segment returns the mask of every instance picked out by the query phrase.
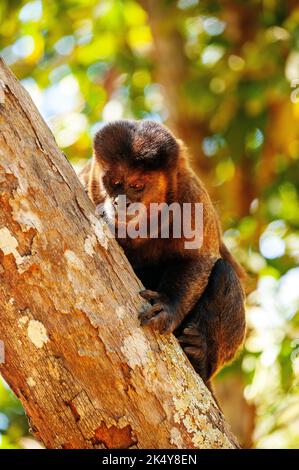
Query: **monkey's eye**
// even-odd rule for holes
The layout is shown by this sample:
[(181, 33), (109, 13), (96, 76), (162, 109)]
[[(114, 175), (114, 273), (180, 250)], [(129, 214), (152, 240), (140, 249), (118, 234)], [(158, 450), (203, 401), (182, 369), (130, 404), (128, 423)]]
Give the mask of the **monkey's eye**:
[(121, 181), (112, 179), (111, 181), (111, 185), (114, 187), (118, 187), (121, 186)]
[(129, 187), (137, 191), (143, 191), (145, 186), (145, 184), (143, 183), (136, 183), (128, 185), (131, 186)]

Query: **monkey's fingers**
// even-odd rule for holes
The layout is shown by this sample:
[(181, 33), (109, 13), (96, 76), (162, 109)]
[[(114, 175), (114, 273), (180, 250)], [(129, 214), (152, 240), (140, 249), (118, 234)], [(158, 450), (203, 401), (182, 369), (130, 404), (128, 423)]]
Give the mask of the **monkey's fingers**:
[(198, 327), (194, 325), (188, 325), (190, 326), (185, 327), (183, 331), (183, 335), (192, 336), (198, 336), (200, 335)]
[(199, 360), (203, 358), (204, 354), (203, 348), (189, 346), (183, 348), (184, 352), (185, 352), (189, 359), (195, 359)]
[(138, 317), (142, 326), (150, 322), (150, 320), (163, 310), (163, 306), (161, 303), (157, 303), (144, 312), (141, 312)]
[(159, 294), (158, 292), (147, 289), (140, 291), (139, 293), (141, 296), (142, 297), (150, 302), (151, 302), (158, 299), (159, 298)]
[[(187, 327), (183, 330), (183, 334), (178, 337), (178, 339), (184, 351), (192, 363), (193, 360), (200, 361), (205, 361), (207, 353), (207, 343), (206, 339), (204, 335), (198, 328), (191, 325), (191, 328)], [(185, 335), (184, 333), (189, 333)]]
[(182, 348), (184, 344), (186, 345), (195, 346), (197, 347), (201, 345), (202, 341), (201, 337), (195, 336), (181, 335), (181, 336), (177, 338), (179, 342), (182, 346)]
[(169, 320), (161, 330), (160, 328), (160, 333), (163, 334), (163, 335), (172, 333), (174, 331), (174, 327), (172, 322), (170, 321)]
[(141, 319), (141, 325), (149, 325), (162, 334), (167, 334), (172, 333), (175, 327), (175, 323), (173, 321), (172, 314), (165, 309), (165, 305), (159, 303), (156, 304), (147, 311), (140, 315)]

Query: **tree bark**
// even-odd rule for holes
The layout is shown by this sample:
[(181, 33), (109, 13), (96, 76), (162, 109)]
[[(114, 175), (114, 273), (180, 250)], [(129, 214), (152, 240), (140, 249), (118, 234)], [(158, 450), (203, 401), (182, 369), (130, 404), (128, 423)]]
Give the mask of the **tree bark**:
[(22, 402), (36, 436), (49, 448), (233, 448), (238, 446), (211, 395), (190, 365), (174, 337), (164, 337), (147, 328), (141, 329), (136, 314), (144, 302), (138, 294), (141, 287), (122, 251), (114, 239), (109, 238), (108, 230), (102, 221), (95, 218), (93, 207), (66, 158), (58, 149), (52, 135), (27, 94), (4, 64), (0, 62), (0, 304), (0, 338), (4, 343), (5, 359), (0, 368), (1, 374)]

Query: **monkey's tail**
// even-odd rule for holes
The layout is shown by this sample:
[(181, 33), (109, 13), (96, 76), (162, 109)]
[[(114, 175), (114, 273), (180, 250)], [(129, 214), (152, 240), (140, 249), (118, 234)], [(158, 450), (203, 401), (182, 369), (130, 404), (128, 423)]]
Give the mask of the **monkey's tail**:
[(224, 243), (222, 243), (220, 249), (220, 253), (222, 258), (226, 260), (234, 269), (238, 276), (244, 287), (245, 284), (247, 279), (247, 275), (245, 270), (243, 268), (237, 261), (230, 252)]

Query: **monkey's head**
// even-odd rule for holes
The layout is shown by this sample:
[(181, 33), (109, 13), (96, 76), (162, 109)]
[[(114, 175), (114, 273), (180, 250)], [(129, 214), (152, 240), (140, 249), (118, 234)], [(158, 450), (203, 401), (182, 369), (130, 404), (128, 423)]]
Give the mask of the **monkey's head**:
[(119, 205), (120, 196), (126, 196), (127, 207), (132, 203), (142, 203), (148, 210), (150, 203), (169, 202), (170, 195), (175, 191), (174, 182), (180, 156), (180, 145), (172, 133), (159, 123), (147, 120), (141, 121), (121, 120), (106, 124), (97, 132), (94, 142), (94, 153), (96, 161), (99, 165), (100, 171), (98, 175), (100, 188), (105, 195), (105, 206), (110, 205), (116, 212)]

